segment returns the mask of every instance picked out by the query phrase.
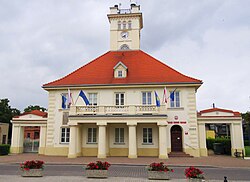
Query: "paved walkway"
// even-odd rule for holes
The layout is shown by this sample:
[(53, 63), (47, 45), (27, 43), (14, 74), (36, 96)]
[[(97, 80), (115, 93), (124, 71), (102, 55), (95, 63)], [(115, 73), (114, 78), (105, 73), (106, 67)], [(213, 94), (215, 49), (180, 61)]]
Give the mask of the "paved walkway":
[[(239, 158), (235, 158), (228, 156), (224, 156), (216, 155), (214, 156), (194, 158), (170, 158), (164, 160), (152, 157), (140, 157), (136, 159), (130, 159), (126, 157), (109, 157), (103, 160), (107, 161), (112, 164), (133, 165), (147, 165), (153, 162), (158, 162), (162, 161), (167, 164), (171, 166), (200, 166), (223, 167), (229, 167), (250, 168), (250, 160), (247, 160)], [(35, 154), (23, 153), (25, 154), (19, 154), (15, 155), (13, 154), (6, 156), (0, 156), (0, 163), (20, 163), (26, 160), (43, 160), (47, 164), (87, 164), (87, 163), (99, 160), (101, 160), (95, 157), (80, 157), (71, 159), (66, 157), (51, 156), (47, 156)]]

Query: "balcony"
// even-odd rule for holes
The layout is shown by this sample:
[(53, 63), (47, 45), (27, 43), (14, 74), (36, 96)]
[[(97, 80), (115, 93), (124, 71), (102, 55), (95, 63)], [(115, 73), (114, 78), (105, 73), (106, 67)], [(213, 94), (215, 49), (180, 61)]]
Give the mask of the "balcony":
[(164, 106), (156, 107), (158, 106), (150, 105), (125, 105), (123, 106), (71, 106), (70, 111), (70, 115), (148, 115), (146, 114), (151, 115), (166, 114), (166, 107)]

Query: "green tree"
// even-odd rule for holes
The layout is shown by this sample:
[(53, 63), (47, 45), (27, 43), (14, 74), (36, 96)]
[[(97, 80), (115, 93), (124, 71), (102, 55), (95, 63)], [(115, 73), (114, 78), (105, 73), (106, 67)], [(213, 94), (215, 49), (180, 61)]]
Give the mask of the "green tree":
[(24, 112), (29, 112), (35, 110), (39, 110), (45, 112), (47, 109), (43, 107), (36, 105), (32, 106), (34, 105), (29, 105), (28, 107), (24, 109)]
[(250, 146), (250, 112), (245, 112), (247, 113), (242, 114), (242, 117), (244, 121), (246, 124), (246, 131), (248, 135), (248, 140), (249, 144), (248, 142), (249, 146)]
[(17, 115), (20, 115), (20, 111), (19, 110), (15, 108), (11, 108), (11, 106), (9, 104), (9, 100), (7, 99), (0, 99), (0, 122), (9, 123), (10, 123), (10, 121), (12, 118), (13, 117)]
[(9, 123), (9, 131), (8, 136), (9, 142), (10, 142), (12, 131), (12, 123), (10, 122), (13, 117), (17, 115), (20, 115), (20, 111), (19, 110), (15, 108), (11, 108), (10, 104), (9, 106), (9, 101), (6, 97), (6, 99), (0, 99), (0, 122)]

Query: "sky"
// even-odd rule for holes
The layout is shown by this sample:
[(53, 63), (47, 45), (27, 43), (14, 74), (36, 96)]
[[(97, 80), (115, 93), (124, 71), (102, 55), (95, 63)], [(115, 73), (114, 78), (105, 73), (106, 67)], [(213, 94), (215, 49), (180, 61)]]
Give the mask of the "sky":
[[(133, 1), (141, 6), (144, 27), (141, 31), (141, 49), (156, 58), (185, 75), (200, 79), (204, 82), (197, 92), (197, 110), (210, 108), (214, 102), (216, 107), (243, 112), (250, 111), (250, 19), (250, 0), (139, 0)], [(111, 6), (121, 3), (121, 8), (125, 9), (129, 8), (130, 0), (90, 0), (86, 1), (80, 0), (0, 0), (0, 99), (9, 98), (11, 107), (21, 110), (30, 105), (38, 105), (48, 108), (48, 92), (42, 89), (42, 85), (62, 77), (109, 51), (109, 23), (107, 17)]]

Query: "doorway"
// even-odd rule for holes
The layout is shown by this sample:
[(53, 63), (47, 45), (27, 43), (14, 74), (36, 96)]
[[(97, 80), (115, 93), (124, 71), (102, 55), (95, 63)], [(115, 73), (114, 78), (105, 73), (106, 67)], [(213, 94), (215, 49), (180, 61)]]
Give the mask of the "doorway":
[(173, 127), (172, 125), (171, 132), (171, 151), (174, 152), (181, 152), (183, 151), (182, 144), (182, 130), (180, 126), (176, 125), (174, 125)]

